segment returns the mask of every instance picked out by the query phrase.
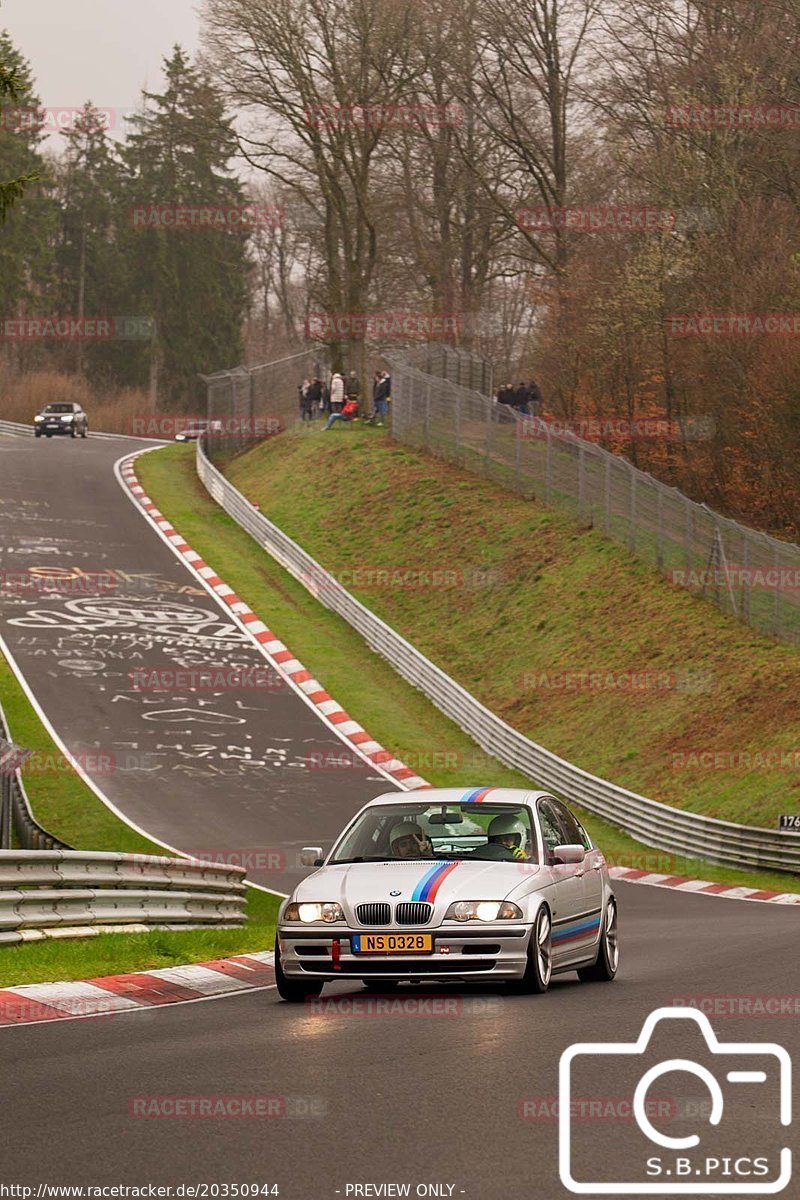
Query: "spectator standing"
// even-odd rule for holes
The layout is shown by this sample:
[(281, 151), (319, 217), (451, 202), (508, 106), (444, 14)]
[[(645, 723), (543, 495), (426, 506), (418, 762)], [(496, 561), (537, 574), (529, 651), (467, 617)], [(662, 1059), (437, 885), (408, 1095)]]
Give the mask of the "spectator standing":
[(309, 378), (304, 378), (298, 388), (299, 414), (301, 421), (307, 419), (306, 415), (307, 409), (307, 399), (310, 382)]
[(340, 373), (336, 372), (332, 375), (330, 387), (330, 398), (331, 414), (337, 413), (341, 413), (345, 397), (345, 390), (343, 377)]
[(542, 393), (536, 381), (532, 379), (528, 386), (529, 401), (532, 415), (537, 416), (541, 415), (544, 402)]
[(321, 406), (322, 392), (322, 383), (318, 377), (314, 377), (311, 382), (308, 390), (307, 397), (310, 409), (310, 415), (309, 419), (313, 421), (317, 416)]
[(513, 407), (515, 400), (515, 394), (513, 386), (507, 382), (502, 387), (499, 391), (497, 396), (497, 400), (499, 404)]
[(375, 389), (373, 402), (374, 406), (374, 411), (372, 419), (378, 426), (383, 426), (388, 416), (388, 406), (390, 391), (390, 377), (388, 372), (383, 372), (380, 377)]
[(360, 407), (361, 393), (360, 381), (355, 371), (350, 370), (345, 379), (345, 399), (354, 399)]
[(360, 382), (355, 371), (351, 370), (348, 374), (345, 384), (345, 393), (347, 397), (353, 397), (358, 400), (360, 393)]

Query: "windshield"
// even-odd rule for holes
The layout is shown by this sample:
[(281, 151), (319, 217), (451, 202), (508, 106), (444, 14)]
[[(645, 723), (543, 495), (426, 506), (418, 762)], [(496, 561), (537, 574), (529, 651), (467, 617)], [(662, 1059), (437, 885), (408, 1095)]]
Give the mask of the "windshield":
[(73, 405), (70, 403), (54, 403), (47, 406), (44, 410), (45, 413), (56, 413), (60, 414), (69, 413), (73, 413)]
[(362, 813), (345, 833), (331, 855), (330, 863), (374, 862), (395, 859), (435, 860), (441, 858), (450, 860), (464, 858), (489, 861), (537, 861), (537, 843), (530, 810), (526, 805), (456, 803), (428, 805), (421, 803), (400, 802), (396, 804), (375, 806)]

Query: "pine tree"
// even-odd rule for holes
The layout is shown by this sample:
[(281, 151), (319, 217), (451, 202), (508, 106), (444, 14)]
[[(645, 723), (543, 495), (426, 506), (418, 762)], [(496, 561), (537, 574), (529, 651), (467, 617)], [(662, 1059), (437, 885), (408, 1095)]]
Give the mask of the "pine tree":
[[(71, 315), (113, 317), (122, 315), (126, 304), (124, 293), (125, 265), (115, 232), (115, 222), (120, 201), (122, 168), (107, 133), (104, 115), (87, 101), (72, 130), (62, 135), (66, 145), (64, 154), (57, 166), (57, 198), (59, 206), (59, 233), (56, 251), (58, 311)], [(87, 346), (79, 341), (70, 349), (71, 361), (67, 365), (95, 377), (103, 370), (118, 380), (125, 376), (128, 346), (103, 342)]]
[(231, 174), (229, 166), (236, 144), (220, 97), (204, 74), (194, 67), (178, 45), (165, 63), (165, 85), (162, 93), (144, 93), (144, 110), (132, 120), (133, 129), (122, 152), (127, 173), (118, 230), (128, 268), (129, 300), (139, 312), (155, 319), (158, 392), (162, 405), (181, 407), (194, 392), (198, 372), (209, 373), (240, 361), (242, 321), (247, 299), (247, 234), (236, 228), (132, 228), (130, 215), (134, 208), (149, 205), (231, 206), (244, 203), (243, 187)]
[(48, 175), (40, 150), (43, 135), (35, 114), (41, 109), (41, 102), (35, 93), (29, 67), (4, 30), (0, 32), (0, 192), (0, 314), (13, 315), (38, 303), (47, 294), (52, 277), (52, 235), (54, 212)]

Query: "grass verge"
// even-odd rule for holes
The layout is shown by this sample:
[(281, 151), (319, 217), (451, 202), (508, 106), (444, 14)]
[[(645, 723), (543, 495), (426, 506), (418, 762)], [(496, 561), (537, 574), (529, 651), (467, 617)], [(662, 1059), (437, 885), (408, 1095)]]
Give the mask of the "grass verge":
[(161, 931), (133, 934), (115, 933), (84, 939), (47, 941), (0, 947), (0, 987), (17, 986), (42, 982), (86, 979), (214, 960), (226, 956), (273, 949), (277, 903), (276, 898), (254, 889), (248, 889), (247, 925), (239, 929), (207, 929), (183, 932)]
[[(346, 709), (381, 742), (436, 786), (500, 785), (531, 786), (528, 779), (485, 754), (418, 691), (405, 683), (380, 656), (374, 654), (345, 622), (321, 606), (212, 501), (195, 474), (193, 447), (174, 446), (142, 456), (136, 470), (149, 495), (190, 543), (281, 638)], [(585, 811), (581, 816), (612, 862), (653, 871), (701, 877), (712, 881), (784, 891), (800, 891), (800, 880), (779, 872), (740, 872), (649, 848)], [(350, 463), (351, 478), (360, 481), (355, 497), (361, 512), (360, 530), (370, 527), (366, 477), (361, 472), (364, 461)], [(310, 480), (300, 480), (292, 472), (280, 471), (283, 488), (304, 489), (309, 482), (324, 503), (326, 488), (319, 485), (327, 466), (317, 464)], [(271, 462), (271, 469), (279, 470), (280, 454), (293, 454), (289, 440)], [(341, 529), (355, 528), (334, 511), (332, 519)], [(262, 478), (259, 486), (272, 497), (274, 488)], [(387, 488), (395, 487), (395, 478), (385, 474)], [(376, 455), (387, 453), (374, 438)], [(257, 484), (251, 483), (248, 493), (253, 499)], [(480, 659), (485, 675), (485, 654), (481, 648)], [(406, 496), (395, 497), (402, 509)], [(386, 537), (386, 529), (378, 527), (378, 534)], [(481, 485), (470, 480), (469, 490)], [(314, 445), (311, 434), (304, 445)], [(319, 455), (329, 452), (319, 445)], [(388, 470), (383, 458), (380, 470)]]
[[(279, 899), (252, 888), (248, 890), (247, 923), (242, 929), (206, 929), (192, 931), (102, 935), (89, 939), (46, 941), (0, 947), (0, 987), (59, 980), (83, 979), (111, 973), (116, 974), (213, 959), (231, 954), (272, 948)], [(17, 744), (36, 751), (22, 775), (36, 819), (53, 834), (77, 849), (166, 854), (165, 850), (128, 827), (107, 808), (64, 759), (31, 706), (5, 658), (0, 653), (0, 697), (11, 734)]]

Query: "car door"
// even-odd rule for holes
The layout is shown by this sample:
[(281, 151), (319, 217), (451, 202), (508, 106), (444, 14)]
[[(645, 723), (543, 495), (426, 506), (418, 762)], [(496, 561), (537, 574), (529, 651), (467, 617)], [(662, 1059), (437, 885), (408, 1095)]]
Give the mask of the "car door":
[(602, 903), (602, 875), (599, 867), (594, 865), (597, 856), (591, 852), (591, 842), (581, 824), (567, 806), (562, 801), (552, 800), (552, 807), (564, 838), (563, 844), (582, 844), (587, 851), (582, 864), (578, 865), (578, 878), (581, 898), (578, 919), (563, 940), (565, 945), (570, 945), (579, 959), (596, 941), (600, 926)]
[(566, 831), (557, 812), (557, 801), (546, 796), (538, 801), (537, 810), (544, 846), (545, 865), (554, 870), (555, 885), (552, 904), (553, 930), (552, 936), (554, 960), (560, 962), (571, 957), (573, 944), (572, 934), (580, 921), (584, 908), (583, 865), (579, 864), (565, 864), (557, 862), (553, 853), (557, 846), (566, 844)]

